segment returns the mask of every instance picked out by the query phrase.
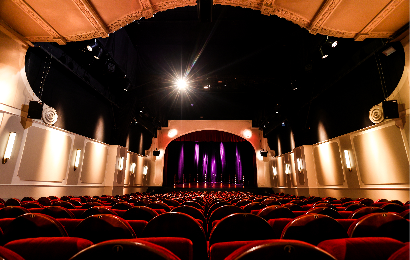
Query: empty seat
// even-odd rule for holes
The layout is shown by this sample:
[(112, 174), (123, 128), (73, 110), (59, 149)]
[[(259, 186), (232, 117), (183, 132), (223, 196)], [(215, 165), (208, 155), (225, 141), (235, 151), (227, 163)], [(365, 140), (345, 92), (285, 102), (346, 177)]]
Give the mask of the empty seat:
[(410, 209), (408, 209), (404, 211), (399, 214), (400, 216), (404, 218), (409, 220)]
[(67, 233), (61, 223), (60, 223), (55, 219), (49, 216), (43, 214), (33, 213), (27, 213), (16, 218), (8, 224), (4, 231), (4, 236), (5, 242), (26, 238), (41, 237), (66, 237)]
[(8, 199), (5, 203), (5, 206), (21, 206), (21, 201), (19, 199), (13, 198)]
[(288, 208), (282, 207), (275, 205), (271, 206), (269, 206), (259, 211), (258, 215), (266, 220), (278, 218), (294, 218), (296, 217), (294, 213)]
[(275, 240), (277, 241), (262, 242), (250, 243), (236, 250), (228, 256), (225, 260), (252, 260), (256, 259), (260, 260), (283, 259), (290, 259), (288, 260), (297, 259), (334, 260), (336, 259), (331, 255), (325, 251), (317, 247), (307, 243), (301, 241), (291, 240)]
[(192, 206), (198, 209), (203, 211), (204, 209), (203, 207), (199, 202), (195, 201), (186, 201), (181, 204), (183, 205)]
[(343, 226), (334, 219), (326, 215), (316, 214), (312, 213), (298, 217), (288, 224), (284, 229), (281, 236), (282, 239), (291, 239), (303, 241), (311, 244), (316, 245), (322, 241), (330, 239), (343, 238), (348, 238), (347, 233)]
[(137, 206), (127, 210), (123, 215), (122, 218), (126, 219), (127, 220), (144, 220), (149, 221), (155, 217), (159, 215), (156, 211), (150, 208), (143, 206)]
[(364, 237), (362, 238), (355, 238), (333, 239), (324, 241), (319, 243), (318, 247), (326, 251), (332, 255), (339, 260), (361, 260), (365, 259), (380, 260), (385, 260), (389, 258), (392, 254), (405, 245), (404, 243), (394, 239), (383, 237)]
[(389, 260), (406, 260), (410, 259), (410, 250), (409, 243), (405, 243), (405, 246), (401, 248), (391, 255), (388, 259)]
[(171, 209), (168, 205), (164, 203), (159, 201), (155, 201), (155, 202), (150, 203), (146, 206), (153, 209), (161, 209), (167, 211), (165, 212), (170, 212), (171, 210)]
[(231, 205), (227, 202), (223, 201), (219, 201), (217, 202), (212, 204), (209, 208), (207, 212), (207, 216), (209, 217), (213, 212), (214, 211), (218, 208), (224, 206)]
[(391, 212), (400, 213), (406, 210), (407, 209), (403, 206), (395, 203), (387, 203), (383, 205), (379, 208), (381, 208), (385, 211), (387, 212)]
[(15, 218), (21, 215), (28, 213), (30, 213), (30, 211), (22, 207), (16, 206), (6, 206), (8, 207), (1, 208), (0, 211), (0, 219), (5, 218)]
[(340, 219), (342, 218), (341, 214), (337, 212), (338, 211), (333, 208), (329, 207), (314, 207), (306, 212), (306, 214), (314, 213), (316, 214), (320, 214), (329, 216), (335, 219)]
[(209, 244), (211, 245), (215, 243), (233, 241), (244, 241), (255, 240), (272, 239), (276, 237), (272, 228), (267, 221), (258, 216), (248, 213), (236, 213), (223, 218), (212, 230), (209, 240)]
[(253, 210), (260, 210), (266, 207), (266, 205), (258, 202), (254, 202), (250, 203), (244, 206), (244, 208), (243, 208), (246, 213), (250, 213)]
[(94, 207), (100, 207), (104, 206), (100, 203), (96, 202), (86, 202), (82, 204), (81, 208), (86, 209), (88, 209)]
[(42, 209), (40, 213), (51, 216), (54, 218), (58, 219), (59, 218), (75, 218), (75, 215), (71, 212), (65, 208), (58, 206), (50, 206), (43, 209)]
[(44, 206), (51, 206), (52, 203), (50, 198), (46, 197), (41, 197), (36, 201), (40, 204)]
[(17, 253), (22, 256), (26, 260), (33, 260), (40, 259), (44, 260), (65, 259), (69, 259), (80, 251), (94, 244), (90, 241), (82, 238), (72, 237), (41, 237), (37, 238), (29, 238), (12, 241), (6, 244), (5, 247)]
[(223, 206), (222, 206), (213, 211), (208, 218), (207, 222), (208, 224), (208, 233), (209, 231), (209, 234), (212, 229), (212, 225), (215, 220), (220, 220), (227, 216), (228, 216), (235, 213), (244, 213), (246, 212), (242, 209), (236, 206), (229, 205), (225, 205)]
[(365, 205), (358, 203), (352, 203), (348, 205), (347, 205), (344, 210), (347, 211), (354, 211), (363, 207), (365, 207)]
[(404, 242), (408, 242), (409, 238), (410, 222), (397, 214), (393, 213), (373, 213), (360, 218), (356, 222), (352, 224), (348, 232), (350, 237), (389, 237)]
[(366, 215), (373, 213), (385, 212), (384, 210), (378, 207), (363, 207), (354, 211), (349, 217), (349, 218), (354, 219), (358, 219)]
[(198, 220), (201, 220), (202, 224), (202, 226), (204, 229), (205, 231), (206, 227), (206, 220), (202, 212), (198, 209), (194, 207), (186, 205), (182, 206), (179, 206), (171, 210), (171, 212), (179, 212), (187, 214), (194, 218)]
[(75, 236), (87, 239), (94, 243), (98, 243), (104, 241), (115, 239), (128, 239), (136, 237), (135, 233), (130, 225), (124, 220), (120, 217), (108, 214), (102, 214), (98, 215), (93, 215), (85, 219), (78, 224), (74, 231)]
[(68, 201), (64, 201), (60, 200), (58, 201), (54, 201), (52, 202), (52, 206), (58, 206), (68, 209), (75, 209), (75, 205), (72, 203)]
[(88, 217), (94, 215), (105, 214), (118, 215), (115, 212), (105, 207), (95, 206), (97, 207), (93, 207), (89, 208), (81, 214), (81, 218), (84, 219)]
[(9, 260), (25, 260), (25, 259), (13, 251), (2, 246), (0, 246), (0, 259)]
[(133, 205), (127, 202), (119, 202), (115, 203), (112, 207), (112, 209), (127, 210), (133, 207)]
[(108, 241), (97, 244), (89, 247), (80, 252), (70, 259), (73, 260), (79, 260), (86, 259), (84, 260), (95, 259), (124, 259), (122, 260), (131, 259), (170, 260), (181, 260), (177, 256), (167, 249), (155, 244), (145, 241), (130, 241), (116, 240), (114, 241)]
[(182, 260), (193, 260), (193, 246), (192, 241), (186, 238), (178, 237), (150, 237), (148, 238), (144, 238), (134, 239), (136, 240), (140, 240), (149, 242), (163, 247), (171, 251), (172, 252)]
[(164, 213), (156, 217), (149, 222), (145, 228), (143, 232), (142, 237), (181, 237), (186, 238), (191, 240), (193, 244), (194, 259), (207, 259), (207, 246), (205, 234), (204, 230), (196, 220), (190, 216), (186, 214), (178, 212), (167, 212), (169, 213)]

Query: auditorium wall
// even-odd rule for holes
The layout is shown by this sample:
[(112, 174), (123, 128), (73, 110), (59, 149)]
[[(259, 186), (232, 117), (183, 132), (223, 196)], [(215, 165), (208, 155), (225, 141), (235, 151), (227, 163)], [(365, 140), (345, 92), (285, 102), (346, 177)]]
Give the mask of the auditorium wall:
[[(401, 79), (396, 88), (386, 100), (397, 100), (399, 104), (400, 118), (385, 120), (381, 123), (312, 145), (307, 145), (295, 148), (292, 152), (280, 155), (271, 159), (270, 164), (270, 182), (275, 192), (283, 192), (297, 195), (326, 197), (330, 196), (338, 198), (343, 197), (359, 198), (364, 197), (375, 199), (385, 198), (390, 200), (398, 199), (404, 202), (410, 200), (409, 189), (409, 170), (410, 166), (409, 159), (409, 122), (410, 118), (409, 91), (409, 47), (408, 37), (402, 41), (405, 52), (405, 65)], [(345, 151), (349, 152), (351, 163), (351, 169), (347, 169)], [(286, 166), (291, 170), (286, 172)], [(300, 163), (300, 168), (298, 168), (298, 159)]]

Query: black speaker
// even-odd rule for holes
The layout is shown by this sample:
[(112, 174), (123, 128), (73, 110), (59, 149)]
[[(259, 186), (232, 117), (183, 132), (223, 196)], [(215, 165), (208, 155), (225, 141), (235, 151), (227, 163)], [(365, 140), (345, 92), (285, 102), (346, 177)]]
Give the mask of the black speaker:
[(267, 157), (268, 153), (267, 151), (260, 151), (261, 156), (263, 157)]
[(36, 101), (30, 101), (29, 106), (28, 113), (27, 117), (29, 118), (36, 119), (40, 119), (42, 118), (43, 104)]
[(153, 156), (159, 156), (160, 155), (160, 151), (156, 150), (154, 151), (153, 152)]
[(393, 100), (389, 101), (383, 101), (382, 104), (383, 111), (384, 117), (385, 119), (398, 118), (399, 118), (398, 104), (396, 100)]
[(201, 22), (205, 23), (212, 22), (212, 16), (213, 4), (213, 0), (197, 0), (197, 5), (198, 17), (200, 21)]

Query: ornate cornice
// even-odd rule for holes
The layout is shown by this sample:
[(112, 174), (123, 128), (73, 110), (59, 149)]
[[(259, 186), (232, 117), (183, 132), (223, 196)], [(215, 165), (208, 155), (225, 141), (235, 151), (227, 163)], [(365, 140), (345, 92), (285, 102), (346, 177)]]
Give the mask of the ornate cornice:
[(131, 23), (136, 20), (138, 20), (143, 17), (144, 17), (144, 12), (141, 10), (127, 14), (119, 19), (108, 25), (110, 32), (114, 32), (127, 25)]
[(292, 22), (298, 25), (303, 28), (307, 28), (307, 27), (310, 23), (310, 21), (302, 16), (286, 9), (284, 8), (278, 7), (276, 6), (274, 10), (273, 14)]
[(170, 1), (165, 1), (156, 3), (152, 5), (153, 12), (156, 13), (158, 12), (176, 8), (178, 7), (191, 6), (195, 6), (196, 4), (196, 0), (172, 0)]
[(28, 40), (5, 23), (3, 20), (0, 20), (0, 31), (1, 31), (10, 37), (14, 40), (21, 44), (26, 48), (30, 47), (29, 46), (33, 47), (34, 46), (33, 43)]
[(73, 35), (67, 36), (66, 37), (67, 41), (71, 41), (69, 42), (76, 41), (83, 41), (97, 38), (101, 37), (101, 31), (96, 30), (94, 31), (88, 32), (80, 34)]
[(309, 27), (309, 32), (313, 34), (314, 34), (318, 33), (321, 29), (323, 25), (328, 19), (336, 9), (342, 1), (343, 0), (326, 0), (324, 3), (315, 15)]
[(371, 31), (377, 27), (383, 20), (401, 4), (404, 0), (392, 0), (392, 1), (388, 3), (378, 15), (377, 15), (354, 37), (356, 41), (361, 41), (368, 37), (371, 33), (372, 35)]
[(24, 1), (22, 0), (12, 0), (13, 2), (29, 16), (43, 29), (49, 34), (53, 37), (54, 41), (60, 44), (64, 44), (67, 42), (66, 41), (63, 36), (62, 36), (49, 24), (30, 6)]
[(90, 4), (88, 0), (72, 0), (79, 9), (84, 15), (87, 19), (92, 25), (100, 34), (99, 36), (108, 36), (109, 32), (109, 30), (104, 22), (93, 6)]
[(324, 35), (336, 37), (341, 38), (352, 38), (354, 37), (356, 33), (354, 32), (345, 31), (332, 29), (324, 27), (322, 27), (318, 33)]

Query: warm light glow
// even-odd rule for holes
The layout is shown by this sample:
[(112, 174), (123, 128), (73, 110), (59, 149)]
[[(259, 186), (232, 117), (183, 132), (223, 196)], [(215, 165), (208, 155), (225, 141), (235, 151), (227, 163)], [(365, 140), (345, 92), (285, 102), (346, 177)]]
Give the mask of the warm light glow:
[(333, 48), (337, 46), (338, 42), (336, 41), (334, 41), (331, 45)]
[(10, 160), (11, 155), (15, 140), (16, 136), (16, 133), (14, 132), (10, 132), (6, 148), (3, 159), (3, 164), (6, 163), (9, 158)]
[(248, 129), (245, 129), (243, 132), (243, 136), (248, 139), (252, 137), (252, 131)]
[(168, 137), (172, 138), (176, 136), (178, 132), (177, 131), (176, 129), (170, 129), (168, 132)]
[(303, 169), (303, 163), (301, 158), (297, 158), (297, 164), (298, 170), (300, 173)]
[(273, 176), (277, 176), (277, 168), (273, 166), (272, 165), (273, 175)]
[(132, 163), (130, 169), (130, 171), (134, 174), (135, 173), (136, 163)]
[(176, 85), (179, 90), (184, 90), (188, 87), (188, 83), (185, 78), (181, 78), (177, 80)]
[(75, 157), (74, 170), (76, 170), (78, 168), (80, 159), (81, 151), (82, 150), (78, 149), (77, 148)]
[(350, 157), (350, 153), (349, 150), (344, 150), (344, 153), (346, 166), (349, 170), (350, 171), (352, 170), (352, 166)]
[(147, 175), (148, 171), (148, 166), (144, 166), (143, 171), (143, 175)]
[(123, 170), (124, 162), (124, 157), (120, 157), (118, 160), (118, 168), (120, 171)]
[(290, 168), (291, 165), (290, 164), (286, 164), (285, 172), (287, 175), (291, 174), (291, 166)]

